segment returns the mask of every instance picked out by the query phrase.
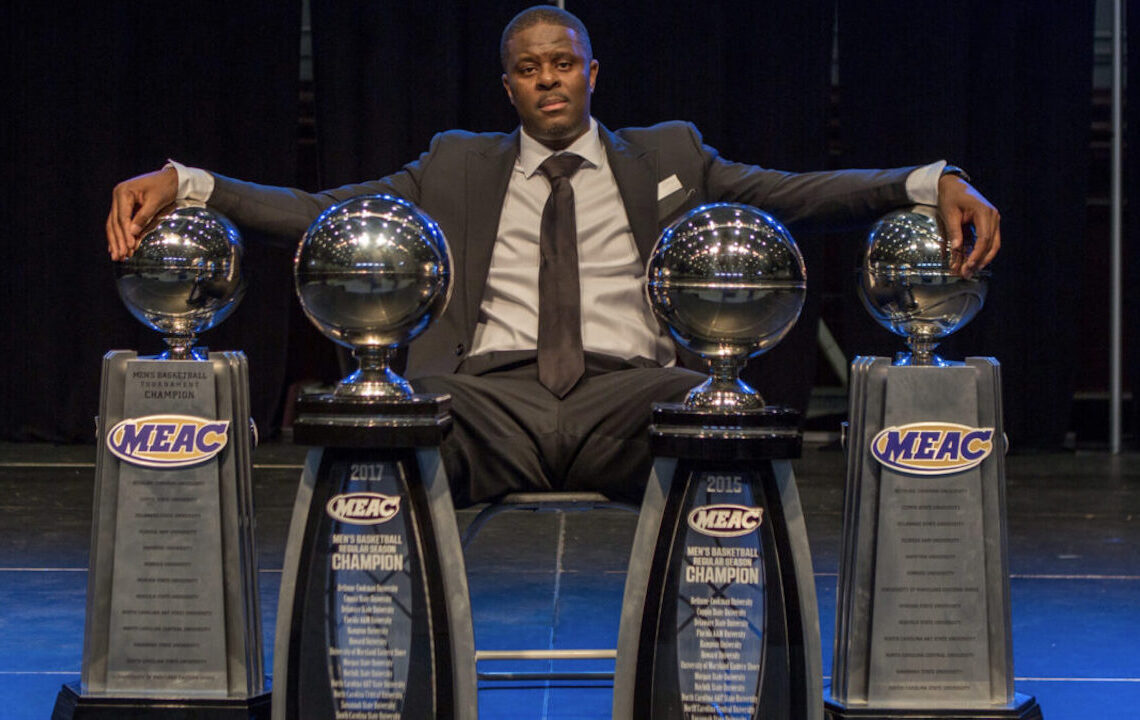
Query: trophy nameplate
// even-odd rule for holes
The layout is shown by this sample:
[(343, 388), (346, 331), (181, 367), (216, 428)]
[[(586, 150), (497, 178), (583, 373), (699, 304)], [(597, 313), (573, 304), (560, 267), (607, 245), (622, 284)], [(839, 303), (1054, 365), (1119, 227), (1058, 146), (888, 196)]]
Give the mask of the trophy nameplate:
[[(225, 620), (222, 563), (221, 507), (218, 458), (214, 457), (176, 472), (119, 461), (113, 549), (105, 690), (110, 693), (180, 692), (225, 695), (227, 691)], [(187, 418), (216, 418), (214, 364), (197, 361), (127, 360), (123, 408), (125, 418), (170, 418), (165, 422), (129, 423), (119, 430), (120, 441), (111, 438), (113, 450), (129, 457), (156, 447), (189, 454), (207, 452), (227, 435), (229, 419), (215, 429)]]
[[(614, 718), (697, 718), (721, 715), (731, 718), (820, 718), (820, 648), (818, 619), (805, 526), (789, 458), (800, 454), (796, 414), (769, 407), (766, 428), (732, 427), (734, 417), (720, 414), (722, 437), (706, 431), (708, 440), (735, 445), (737, 458), (719, 460), (700, 455), (684, 427), (671, 424), (668, 407), (658, 406), (652, 435), (657, 459), (642, 507), (627, 577), (616, 670)], [(742, 416), (753, 423), (767, 413)]]
[[(253, 536), (252, 482), (249, 450), (251, 443), (245, 356), (235, 352), (213, 352), (204, 360), (156, 360), (117, 350), (104, 359), (83, 668), (80, 684), (64, 686), (57, 704), (58, 717), (104, 719), (129, 707), (153, 717), (224, 718), (268, 717), (269, 700), (264, 677), (256, 554)], [(123, 456), (152, 465), (135, 464)]]

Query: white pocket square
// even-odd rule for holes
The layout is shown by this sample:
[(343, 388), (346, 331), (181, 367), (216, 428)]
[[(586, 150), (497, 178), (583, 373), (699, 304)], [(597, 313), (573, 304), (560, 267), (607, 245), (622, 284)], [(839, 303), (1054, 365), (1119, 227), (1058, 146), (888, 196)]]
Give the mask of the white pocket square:
[(673, 174), (658, 183), (657, 194), (657, 200), (659, 201), (682, 188), (681, 183), (675, 174)]

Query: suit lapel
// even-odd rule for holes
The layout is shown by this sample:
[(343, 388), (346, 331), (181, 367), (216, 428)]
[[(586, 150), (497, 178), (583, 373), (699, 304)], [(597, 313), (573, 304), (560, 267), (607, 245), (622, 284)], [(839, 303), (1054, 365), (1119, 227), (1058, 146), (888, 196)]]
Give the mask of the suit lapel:
[(657, 151), (633, 144), (616, 135), (603, 126), (599, 125), (600, 134), (627, 214), (635, 241), (642, 259), (647, 261), (657, 238), (657, 204), (656, 200), (657, 166)]
[(467, 229), (465, 243), (466, 256), (464, 261), (465, 285), (465, 328), (474, 328), (477, 323), (479, 309), (484, 293), (501, 213), (514, 164), (518, 156), (519, 133), (517, 129), (487, 148), (467, 151), (466, 163)]

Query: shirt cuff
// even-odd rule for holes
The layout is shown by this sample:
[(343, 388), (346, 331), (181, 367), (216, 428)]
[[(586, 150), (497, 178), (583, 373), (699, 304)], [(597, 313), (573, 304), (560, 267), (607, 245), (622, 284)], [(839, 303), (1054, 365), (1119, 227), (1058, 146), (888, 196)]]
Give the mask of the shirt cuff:
[(178, 176), (177, 200), (191, 200), (206, 203), (211, 196), (214, 188), (214, 177), (208, 172), (202, 169), (185, 166), (173, 160), (168, 160), (165, 166), (174, 168)]
[(911, 202), (926, 205), (938, 205), (938, 184), (943, 170), (948, 163), (943, 160), (924, 166), (918, 167), (907, 176), (905, 183), (905, 188)]

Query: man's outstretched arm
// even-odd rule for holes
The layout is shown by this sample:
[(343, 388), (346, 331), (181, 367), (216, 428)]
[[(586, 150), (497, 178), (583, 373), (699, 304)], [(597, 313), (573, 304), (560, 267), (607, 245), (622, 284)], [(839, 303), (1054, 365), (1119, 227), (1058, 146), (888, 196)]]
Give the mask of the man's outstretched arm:
[(112, 203), (106, 226), (108, 251), (113, 261), (127, 259), (137, 248), (144, 228), (161, 209), (179, 199), (189, 198), (207, 203), (224, 214), (241, 227), (298, 239), (321, 211), (338, 202), (361, 195), (392, 194), (415, 203), (419, 201), (420, 178), (441, 136), (437, 135), (432, 142), (432, 149), (398, 171), (381, 179), (343, 186), (316, 193), (305, 192), (299, 189), (266, 185), (237, 180), (196, 168), (186, 167), (171, 161), (162, 169), (126, 180), (116, 185), (112, 193)]
[[(707, 158), (706, 175), (710, 194), (714, 200), (731, 200), (749, 203), (770, 211), (787, 224), (796, 224), (809, 230), (835, 230), (863, 226), (885, 211), (910, 204), (936, 204), (947, 229), (951, 246), (962, 276), (969, 277), (989, 264), (1001, 248), (1000, 216), (995, 207), (954, 168), (948, 168), (943, 161), (924, 166), (881, 170), (850, 170), (809, 173), (787, 173), (724, 160), (715, 150), (703, 144), (699, 132), (691, 126), (685, 127), (695, 148)], [(968, 257), (962, 259), (965, 226), (973, 226), (976, 242)], [(945, 172), (937, 179), (929, 174)]]

